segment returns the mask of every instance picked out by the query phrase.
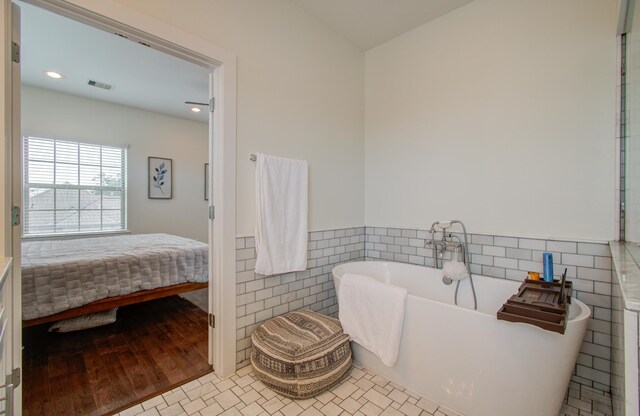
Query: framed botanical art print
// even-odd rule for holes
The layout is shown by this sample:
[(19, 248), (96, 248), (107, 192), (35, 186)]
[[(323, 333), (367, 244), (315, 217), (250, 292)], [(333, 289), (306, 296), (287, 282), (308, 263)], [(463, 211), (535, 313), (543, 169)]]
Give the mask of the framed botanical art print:
[(172, 159), (156, 157), (148, 157), (148, 199), (172, 199), (172, 178), (173, 174), (172, 163)]

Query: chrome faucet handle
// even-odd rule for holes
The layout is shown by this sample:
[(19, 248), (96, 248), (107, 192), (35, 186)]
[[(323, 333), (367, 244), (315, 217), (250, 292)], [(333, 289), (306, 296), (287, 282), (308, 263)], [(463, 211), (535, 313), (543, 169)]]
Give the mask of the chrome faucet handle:
[(459, 242), (455, 241), (451, 240), (453, 241), (446, 241), (445, 246), (446, 248), (453, 249), (457, 249), (462, 247), (462, 244)]
[(429, 231), (429, 232), (431, 235), (430, 239), (427, 239), (426, 238), (424, 247), (433, 247), (435, 242), (435, 231), (433, 227), (434, 226), (432, 226)]
[(432, 248), (436, 248), (442, 244), (441, 241), (437, 240), (427, 240), (425, 243), (425, 247)]

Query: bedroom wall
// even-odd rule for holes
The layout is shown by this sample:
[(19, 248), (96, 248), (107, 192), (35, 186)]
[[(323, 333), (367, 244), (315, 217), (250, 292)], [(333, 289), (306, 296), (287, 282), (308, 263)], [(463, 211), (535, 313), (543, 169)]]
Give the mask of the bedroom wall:
[(524, 237), (606, 241), (614, 238), (615, 174), (616, 43), (617, 1), (604, 0), (478, 0), (366, 52), (366, 137), (365, 142), (366, 226), (423, 229), (438, 219), (455, 218), (463, 220), (471, 233)]
[[(24, 133), (100, 144), (128, 146), (128, 229), (133, 233), (146, 233), (163, 232), (207, 242), (207, 203), (204, 199), (204, 165), (207, 161), (208, 139), (208, 124), (170, 116), (23, 85), (22, 90), (22, 122)], [(173, 159), (174, 177), (172, 200), (150, 200), (147, 196), (147, 156), (167, 157)]]
[(254, 234), (254, 180), (255, 164), (249, 161), (249, 154), (259, 152), (308, 160), (310, 169), (309, 228), (313, 231), (364, 225), (364, 53), (306, 13), (291, 0), (238, 1), (234, 0), (191, 0), (178, 3), (172, 0), (116, 0), (121, 4), (224, 48), (237, 55), (237, 235), (249, 236)]

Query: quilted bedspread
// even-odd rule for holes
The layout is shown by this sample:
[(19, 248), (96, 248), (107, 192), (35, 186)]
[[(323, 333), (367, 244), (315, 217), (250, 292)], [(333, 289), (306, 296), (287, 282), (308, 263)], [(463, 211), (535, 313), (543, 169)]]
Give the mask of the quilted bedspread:
[(191, 239), (165, 234), (138, 234), (132, 235), (40, 241), (23, 241), (22, 246), (22, 269), (23, 319), (28, 320), (46, 316), (101, 299), (188, 282), (206, 282), (208, 278), (208, 245)]

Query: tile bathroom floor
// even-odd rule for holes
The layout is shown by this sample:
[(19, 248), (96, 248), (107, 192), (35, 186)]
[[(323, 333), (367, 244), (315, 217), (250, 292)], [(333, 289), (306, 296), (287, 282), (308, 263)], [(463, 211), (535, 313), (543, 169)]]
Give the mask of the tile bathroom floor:
[[(380, 415), (433, 416), (457, 416), (457, 413), (424, 398), (354, 363), (350, 377), (338, 386), (314, 398), (305, 400), (292, 400), (273, 392), (254, 377), (251, 366), (245, 367), (229, 378), (221, 380), (213, 372), (189, 383), (120, 412), (118, 416), (162, 416), (195, 415), (199, 416), (230, 415), (260, 416), (265, 415), (290, 416), (333, 416), (342, 415), (375, 416)], [(590, 388), (571, 383), (565, 402), (559, 416), (611, 415), (611, 404), (608, 395)]]

